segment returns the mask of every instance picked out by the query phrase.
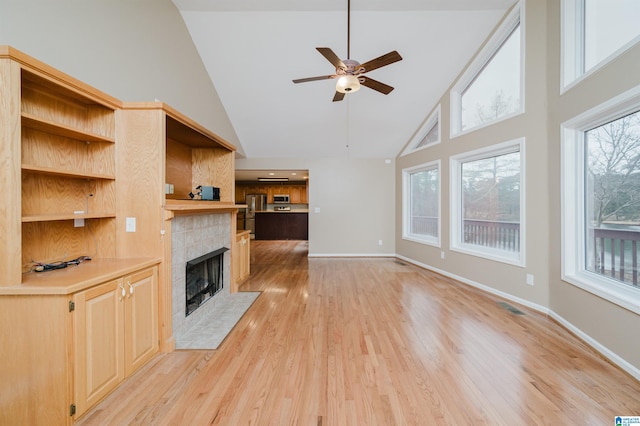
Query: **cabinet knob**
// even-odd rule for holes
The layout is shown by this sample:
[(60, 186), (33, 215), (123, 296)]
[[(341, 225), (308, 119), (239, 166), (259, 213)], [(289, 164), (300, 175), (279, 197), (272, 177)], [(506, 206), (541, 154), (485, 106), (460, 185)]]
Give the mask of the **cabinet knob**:
[(127, 283), (129, 287), (129, 294), (132, 295), (133, 295), (134, 291), (134, 287), (132, 285), (130, 281), (127, 282)]
[(121, 290), (121, 297), (120, 301), (121, 300), (126, 296), (126, 291), (122, 284), (119, 284), (119, 286)]

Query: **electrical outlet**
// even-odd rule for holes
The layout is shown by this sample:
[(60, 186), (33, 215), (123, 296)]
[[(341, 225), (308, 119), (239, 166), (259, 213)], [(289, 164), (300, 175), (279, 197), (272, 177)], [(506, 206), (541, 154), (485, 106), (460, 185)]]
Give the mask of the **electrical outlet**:
[(534, 276), (531, 274), (527, 274), (526, 277), (526, 284), (529, 285), (533, 286), (534, 284)]
[(441, 258), (441, 259), (445, 259), (445, 252), (443, 251), (442, 250), (440, 254)]
[(383, 245), (383, 240), (378, 240), (378, 245), (381, 246)]

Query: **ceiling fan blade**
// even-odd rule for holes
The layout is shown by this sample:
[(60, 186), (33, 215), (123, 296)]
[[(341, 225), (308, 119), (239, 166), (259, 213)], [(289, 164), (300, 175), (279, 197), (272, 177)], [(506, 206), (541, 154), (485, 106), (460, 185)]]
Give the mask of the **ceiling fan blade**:
[(336, 75), (324, 75), (326, 76), (321, 76), (305, 78), (292, 80), (294, 84), (295, 83), (300, 83), (314, 81), (322, 80), (331, 79), (336, 77)]
[(341, 69), (346, 69), (345, 65), (342, 61), (330, 48), (324, 47), (317, 47), (316, 49), (331, 63), (333, 64), (336, 69), (340, 68)]
[(337, 92), (336, 90), (333, 100), (333, 102), (340, 101), (342, 101), (344, 99), (345, 95), (345, 93)]
[(378, 81), (365, 76), (361, 76), (360, 79), (362, 85), (377, 91), (386, 95), (395, 89), (394, 88)]
[(363, 73), (372, 71), (372, 70), (394, 63), (403, 59), (397, 51), (393, 51), (388, 53), (377, 58), (371, 60), (360, 65), (360, 68), (364, 68), (365, 71)]

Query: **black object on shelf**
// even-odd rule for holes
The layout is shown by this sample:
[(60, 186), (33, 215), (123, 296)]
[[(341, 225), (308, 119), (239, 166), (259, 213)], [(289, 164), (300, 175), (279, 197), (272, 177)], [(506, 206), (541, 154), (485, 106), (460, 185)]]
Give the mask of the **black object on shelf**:
[(35, 265), (33, 269), (36, 272), (42, 272), (61, 269), (65, 268), (71, 265), (78, 265), (83, 262), (91, 260), (90, 256), (81, 256), (77, 258), (69, 261), (63, 261), (51, 263), (45, 263), (35, 262)]

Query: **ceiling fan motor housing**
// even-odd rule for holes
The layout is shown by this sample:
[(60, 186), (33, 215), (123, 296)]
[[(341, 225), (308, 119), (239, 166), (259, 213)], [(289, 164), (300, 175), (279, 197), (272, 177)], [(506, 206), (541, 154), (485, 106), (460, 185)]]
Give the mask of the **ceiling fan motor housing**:
[(345, 67), (344, 69), (340, 67), (336, 69), (336, 74), (341, 75), (355, 75), (363, 73), (364, 69), (361, 67), (359, 62), (351, 59), (347, 59), (342, 61)]

